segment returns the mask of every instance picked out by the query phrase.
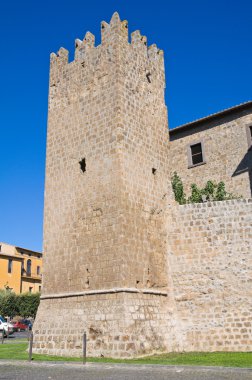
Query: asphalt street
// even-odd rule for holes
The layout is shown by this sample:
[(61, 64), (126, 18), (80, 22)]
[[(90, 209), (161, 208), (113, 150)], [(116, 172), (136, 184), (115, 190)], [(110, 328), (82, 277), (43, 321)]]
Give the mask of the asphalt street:
[(9, 336), (9, 337), (4, 339), (4, 343), (20, 343), (20, 339), (28, 338), (30, 332), (28, 331), (23, 331), (19, 332), (16, 332), (10, 335)]
[(90, 364), (85, 365), (77, 364), (66, 364), (42, 363), (12, 362), (0, 361), (0, 380), (70, 380), (95, 380), (93, 379), (105, 380), (183, 380), (252, 380), (252, 369), (238, 369), (206, 367), (182, 367), (143, 365), (107, 364)]

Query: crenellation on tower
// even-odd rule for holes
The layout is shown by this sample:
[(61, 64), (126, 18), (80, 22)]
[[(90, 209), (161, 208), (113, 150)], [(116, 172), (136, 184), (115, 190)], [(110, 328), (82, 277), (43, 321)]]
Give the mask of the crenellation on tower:
[(138, 54), (143, 54), (145, 58), (146, 56), (147, 58), (147, 38), (144, 36), (142, 36), (139, 30), (137, 30), (131, 33), (131, 45), (135, 51), (137, 51)]
[(154, 61), (160, 59), (158, 58), (162, 59), (162, 52), (160, 55), (160, 51), (161, 53), (162, 51), (158, 49), (156, 44), (153, 44), (148, 47), (148, 57), (149, 59)]
[(104, 46), (110, 45), (116, 41), (121, 41), (128, 42), (128, 22), (127, 20), (121, 21), (120, 18), (119, 13), (115, 12), (112, 17), (109, 23), (108, 23), (104, 21), (101, 22), (101, 45)]
[(80, 48), (82, 45), (83, 41), (77, 38), (76, 40), (75, 38), (75, 49), (78, 48)]
[(84, 46), (93, 47), (95, 46), (95, 37), (92, 33), (88, 31), (88, 33), (87, 31), (83, 40), (83, 44)]
[[(66, 66), (68, 65), (69, 61), (69, 52), (66, 48), (61, 47), (56, 54), (51, 52), (50, 57), (50, 88), (58, 83), (60, 78), (61, 78)], [(49, 99), (50, 97), (50, 92), (49, 94)], [(55, 93), (55, 91), (52, 92)]]
[(113, 36), (121, 37), (128, 42), (128, 22), (127, 20), (121, 21), (120, 17), (117, 11), (112, 15), (112, 17), (109, 24), (110, 32), (111, 36), (115, 35)]
[(63, 64), (68, 64), (69, 60), (69, 51), (63, 47), (61, 47), (58, 51), (56, 55), (57, 57), (57, 61), (62, 63)]
[(101, 23), (101, 44), (104, 45), (106, 40), (108, 39), (108, 37), (110, 26), (107, 22), (103, 21)]
[[(95, 37), (92, 33), (87, 32), (82, 40), (77, 38), (75, 41), (75, 47), (74, 62), (82, 65), (84, 71), (90, 72), (90, 69), (94, 70), (95, 67), (107, 65), (110, 63), (118, 61), (119, 57), (115, 58), (119, 53), (121, 61), (125, 62), (127, 56), (133, 54), (129, 49), (133, 48), (136, 54), (136, 59), (139, 60), (139, 64), (154, 65), (159, 70), (163, 71), (163, 51), (158, 49), (155, 44), (148, 46), (146, 36), (142, 35), (139, 30), (137, 30), (131, 33), (131, 41), (128, 40), (128, 20), (121, 21), (119, 14), (115, 11), (109, 23), (102, 21), (101, 26), (101, 44), (95, 47)], [(68, 61), (69, 52), (64, 48), (60, 48), (57, 54), (51, 53), (50, 63), (51, 78), (57, 76), (58, 79), (63, 76), (63, 69), (67, 65), (73, 66), (73, 62)], [(72, 67), (69, 71), (69, 76), (72, 71)], [(140, 62), (143, 58), (146, 61)], [(161, 65), (159, 69), (159, 61)], [(149, 71), (147, 67), (145, 71)]]
[(90, 32), (86, 32), (86, 33), (82, 41), (80, 39), (76, 39), (75, 42), (75, 55), (74, 60), (79, 62), (84, 63), (85, 59), (87, 59), (87, 55), (90, 54), (90, 51), (95, 48), (95, 36)]

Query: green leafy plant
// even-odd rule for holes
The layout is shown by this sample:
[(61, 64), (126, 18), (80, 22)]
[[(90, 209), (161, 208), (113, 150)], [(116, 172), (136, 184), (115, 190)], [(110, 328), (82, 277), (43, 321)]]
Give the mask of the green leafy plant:
[(203, 202), (202, 197), (202, 190), (198, 189), (197, 185), (196, 184), (192, 184), (191, 187), (191, 196), (188, 198), (187, 203), (198, 203)]
[(220, 182), (216, 187), (216, 191), (215, 196), (216, 200), (232, 199), (233, 197), (233, 195), (226, 192), (225, 188), (225, 184), (222, 182)]
[[(206, 185), (202, 190), (202, 195), (205, 195), (206, 200), (212, 200), (210, 199), (214, 198), (214, 194), (215, 192), (216, 186), (214, 182), (209, 180), (210, 181), (207, 181)], [(224, 186), (225, 188), (225, 185)]]
[(220, 201), (232, 199), (237, 199), (242, 198), (226, 191), (224, 182), (222, 181), (218, 183), (212, 182), (214, 181), (209, 180), (203, 188), (198, 188), (195, 183), (191, 185), (191, 195), (186, 200), (186, 196), (184, 192), (183, 184), (181, 179), (175, 171), (172, 177), (172, 186), (175, 198), (175, 199), (179, 204), (192, 203), (200, 203), (208, 201)]
[(183, 184), (181, 179), (175, 171), (172, 177), (172, 186), (175, 197), (175, 200), (180, 204), (185, 204), (186, 202), (186, 200), (184, 192)]

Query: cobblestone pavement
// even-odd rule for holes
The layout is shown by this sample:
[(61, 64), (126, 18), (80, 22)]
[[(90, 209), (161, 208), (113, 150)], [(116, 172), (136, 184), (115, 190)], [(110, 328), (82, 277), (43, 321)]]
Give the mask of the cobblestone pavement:
[(14, 362), (0, 361), (0, 380), (7, 380), (80, 380), (92, 380), (96, 379), (103, 380), (149, 380), (153, 379), (158, 380), (244, 380), (252, 380), (252, 369), (237, 369), (213, 367), (183, 367), (143, 365), (103, 364), (88, 364), (84, 366), (80, 364), (68, 364), (40, 363)]

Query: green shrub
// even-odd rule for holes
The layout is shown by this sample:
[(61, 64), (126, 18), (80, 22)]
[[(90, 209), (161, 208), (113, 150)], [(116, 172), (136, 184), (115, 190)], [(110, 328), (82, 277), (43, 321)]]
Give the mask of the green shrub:
[(202, 197), (202, 191), (199, 189), (198, 188), (196, 184), (192, 184), (191, 187), (191, 195), (188, 199), (186, 203), (198, 203), (203, 202)]
[(23, 317), (24, 318), (30, 317), (35, 318), (40, 301), (40, 293), (25, 293), (17, 296), (17, 301), (19, 313), (19, 315)]
[(16, 294), (12, 292), (7, 290), (4, 290), (0, 292), (0, 315), (4, 316), (8, 316), (12, 318), (16, 315), (18, 314), (19, 310), (17, 304), (17, 296)]
[(18, 295), (8, 290), (0, 290), (0, 315), (7, 316), (12, 318), (17, 315), (19, 315), (24, 318), (30, 317), (35, 318), (37, 310), (39, 305), (40, 299), (40, 293), (26, 293)]
[(172, 186), (175, 197), (175, 200), (180, 204), (185, 204), (186, 202), (186, 200), (184, 192), (183, 184), (181, 179), (177, 174), (175, 171), (172, 177)]
[(196, 184), (191, 184), (191, 195), (186, 200), (186, 196), (184, 192), (183, 184), (181, 179), (175, 171), (172, 177), (172, 186), (175, 198), (175, 199), (179, 204), (192, 203), (201, 203), (207, 201), (220, 201), (232, 199), (237, 199), (242, 198), (226, 191), (224, 182), (223, 181), (216, 183), (210, 180), (206, 184), (202, 189), (198, 188)]

